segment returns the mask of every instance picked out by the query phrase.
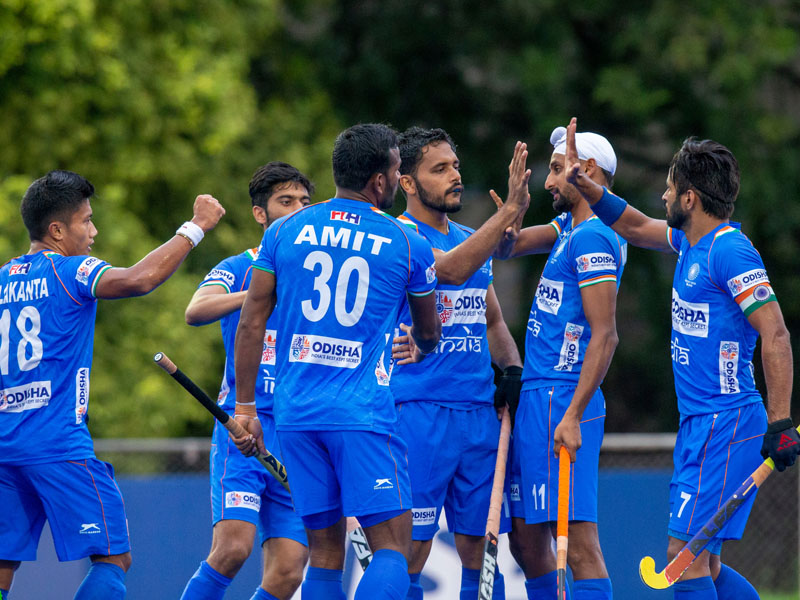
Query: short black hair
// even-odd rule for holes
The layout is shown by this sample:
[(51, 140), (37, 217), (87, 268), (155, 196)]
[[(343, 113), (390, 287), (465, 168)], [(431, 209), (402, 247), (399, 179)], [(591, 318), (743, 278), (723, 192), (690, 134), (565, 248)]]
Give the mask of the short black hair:
[(423, 156), (423, 148), (433, 143), (442, 142), (447, 142), (455, 153), (457, 148), (454, 142), (448, 133), (444, 130), (439, 128), (431, 129), (426, 129), (416, 126), (412, 126), (399, 136), (399, 146), (401, 161), (400, 173), (403, 175), (415, 175)]
[(385, 173), (391, 164), (390, 151), (398, 146), (397, 133), (388, 125), (371, 123), (372, 124), (357, 124), (345, 130), (338, 135), (335, 142), (332, 156), (333, 176), (336, 186), (342, 188), (360, 192), (366, 187), (371, 177), (376, 173)]
[(268, 200), (273, 194), (276, 187), (292, 182), (304, 186), (310, 195), (314, 193), (314, 186), (308, 178), (296, 168), (288, 163), (277, 161), (272, 161), (258, 168), (253, 175), (249, 184), (249, 193), (253, 206), (258, 206), (266, 210)]
[(740, 187), (740, 178), (738, 162), (731, 151), (723, 145), (712, 140), (699, 140), (694, 137), (688, 137), (670, 162), (669, 174), (679, 196), (692, 188), (698, 193), (704, 212), (719, 219), (727, 219), (734, 213), (734, 206)]
[(31, 241), (41, 241), (47, 232), (50, 223), (56, 220), (68, 223), (73, 213), (78, 210), (83, 203), (94, 195), (94, 187), (87, 179), (76, 173), (64, 170), (53, 170), (31, 184), (24, 195), (20, 207), (21, 216), (26, 227)]

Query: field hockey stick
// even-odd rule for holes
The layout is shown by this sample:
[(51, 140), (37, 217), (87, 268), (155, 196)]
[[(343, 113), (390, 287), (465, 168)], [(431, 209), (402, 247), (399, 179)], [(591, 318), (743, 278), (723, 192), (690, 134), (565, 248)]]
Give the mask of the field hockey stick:
[(479, 600), (492, 600), (498, 549), (498, 540), (508, 451), (511, 428), (508, 407), (504, 407), (502, 413), (501, 428), (499, 437), (495, 469), (486, 528), (482, 566), (480, 578)]
[[(240, 438), (249, 434), (236, 420), (232, 418), (200, 388), (187, 376), (163, 353), (159, 352), (154, 357), (154, 361), (169, 374), (197, 400), (222, 424), (229, 430), (234, 437)], [(286, 490), (290, 491), (286, 469), (271, 452), (267, 451), (262, 455), (259, 451), (255, 456), (259, 461), (283, 486)]]
[[(697, 557), (721, 530), (739, 508), (763, 483), (774, 470), (774, 463), (771, 458), (767, 458), (742, 484), (726, 501), (722, 506), (704, 525), (701, 529), (668, 564), (660, 573), (655, 573), (655, 562), (652, 557), (646, 556), (640, 560), (639, 573), (644, 584), (653, 589), (665, 589), (677, 581), (691, 565)], [(796, 429), (800, 432), (800, 426)]]
[(347, 536), (351, 543), (357, 559), (363, 570), (365, 571), (369, 565), (373, 556), (365, 534), (356, 517), (346, 517)]
[(566, 447), (561, 445), (559, 453), (558, 507), (557, 512), (556, 540), (557, 552), (557, 600), (566, 600), (566, 595), (568, 536), (569, 494), (570, 461), (570, 457)]

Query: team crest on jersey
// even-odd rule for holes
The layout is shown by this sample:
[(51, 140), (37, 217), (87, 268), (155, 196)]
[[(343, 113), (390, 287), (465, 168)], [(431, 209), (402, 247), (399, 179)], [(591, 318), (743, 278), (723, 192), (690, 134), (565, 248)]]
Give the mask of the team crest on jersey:
[(225, 494), (225, 508), (245, 508), (253, 510), (257, 512), (260, 510), (261, 500), (259, 496), (249, 492), (233, 491)]
[(24, 275), (28, 273), (31, 267), (31, 263), (23, 263), (21, 264), (17, 264), (10, 266), (9, 271), (9, 275)]
[(101, 261), (94, 257), (87, 257), (78, 267), (75, 278), (80, 284), (87, 285), (89, 276), (94, 269), (99, 265)]
[(290, 350), (290, 354), (293, 361), (303, 361), (308, 355), (310, 351), (310, 340), (305, 336), (297, 335), (293, 338)]
[(442, 291), (436, 291), (436, 306), (441, 322), (443, 325), (448, 322), (453, 311), (453, 301), (448, 297), (446, 292)]
[(731, 278), (727, 283), (729, 290), (732, 295), (736, 296), (743, 292), (760, 284), (768, 283), (769, 281), (766, 271), (763, 269), (754, 269)]
[(350, 223), (354, 225), (359, 225), (361, 216), (359, 214), (346, 211), (336, 210), (332, 210), (330, 213), (330, 220), (335, 220), (342, 221)]
[(690, 281), (694, 281), (697, 277), (699, 274), (700, 268), (698, 263), (693, 263), (690, 267), (688, 273), (688, 278)]
[(266, 329), (264, 337), (262, 351), (261, 364), (274, 365), (276, 356), (276, 330), (272, 329)]

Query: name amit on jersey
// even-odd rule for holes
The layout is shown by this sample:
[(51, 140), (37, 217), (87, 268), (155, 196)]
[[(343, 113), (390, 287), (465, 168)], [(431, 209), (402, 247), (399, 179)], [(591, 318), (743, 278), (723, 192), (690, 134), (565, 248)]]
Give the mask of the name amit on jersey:
[(356, 251), (368, 250), (372, 254), (377, 256), (380, 252), (383, 244), (391, 244), (392, 239), (363, 231), (355, 231), (346, 227), (322, 226), (319, 236), (313, 225), (306, 223), (298, 234), (294, 242), (295, 245), (308, 244), (314, 246), (322, 246), (339, 247)]
[(26, 281), (13, 281), (9, 282), (4, 286), (0, 283), (0, 304), (6, 304), (16, 302), (29, 302), (49, 296), (46, 278), (37, 278)]

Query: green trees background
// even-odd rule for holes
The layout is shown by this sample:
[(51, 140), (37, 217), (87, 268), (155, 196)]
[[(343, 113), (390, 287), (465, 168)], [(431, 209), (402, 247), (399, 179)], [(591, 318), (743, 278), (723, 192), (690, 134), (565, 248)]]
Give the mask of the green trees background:
[[(449, 1), (305, 0), (0, 0), (0, 257), (24, 254), (29, 244), (17, 208), (28, 183), (52, 168), (67, 168), (84, 174), (97, 186), (95, 254), (120, 266), (132, 264), (189, 218), (194, 195), (211, 192), (224, 203), (229, 213), (170, 281), (145, 298), (100, 303), (92, 383), (91, 428), (100, 437), (205, 435), (209, 430), (209, 418), (150, 362), (155, 351), (164, 350), (209, 392), (216, 392), (224, 361), (217, 327), (189, 328), (182, 313), (199, 280), (219, 259), (259, 243), (259, 230), (250, 217), (247, 184), (254, 168), (270, 160), (288, 160), (309, 174), (318, 187), (317, 200), (331, 196), (330, 151), (337, 131), (355, 122), (382, 121), (403, 129), (413, 124), (445, 127), (457, 140), (471, 207), (458, 219), (475, 227), (492, 211), (486, 192), (491, 186), (504, 194), (508, 159), (516, 139), (529, 142), (533, 200), (526, 225), (552, 218), (549, 198), (542, 189), (552, 128), (577, 115), (580, 129), (602, 132), (613, 142), (620, 160), (615, 190), (649, 214), (661, 215), (666, 164), (683, 139), (690, 135), (717, 139), (730, 147), (741, 162), (742, 190), (736, 216), (762, 253), (796, 344), (800, 336), (800, 280), (796, 277), (800, 243), (800, 101), (800, 6), (789, 0), (763, 2), (700, 0), (689, 5), (672, 0), (585, 0), (569, 3), (546, 0)], [(605, 385), (611, 431), (674, 430), (676, 421), (669, 355), (669, 292), (674, 259), (631, 248), (618, 308), (621, 343)], [(519, 259), (511, 281), (496, 282), (505, 314), (520, 345), (542, 258)]]

